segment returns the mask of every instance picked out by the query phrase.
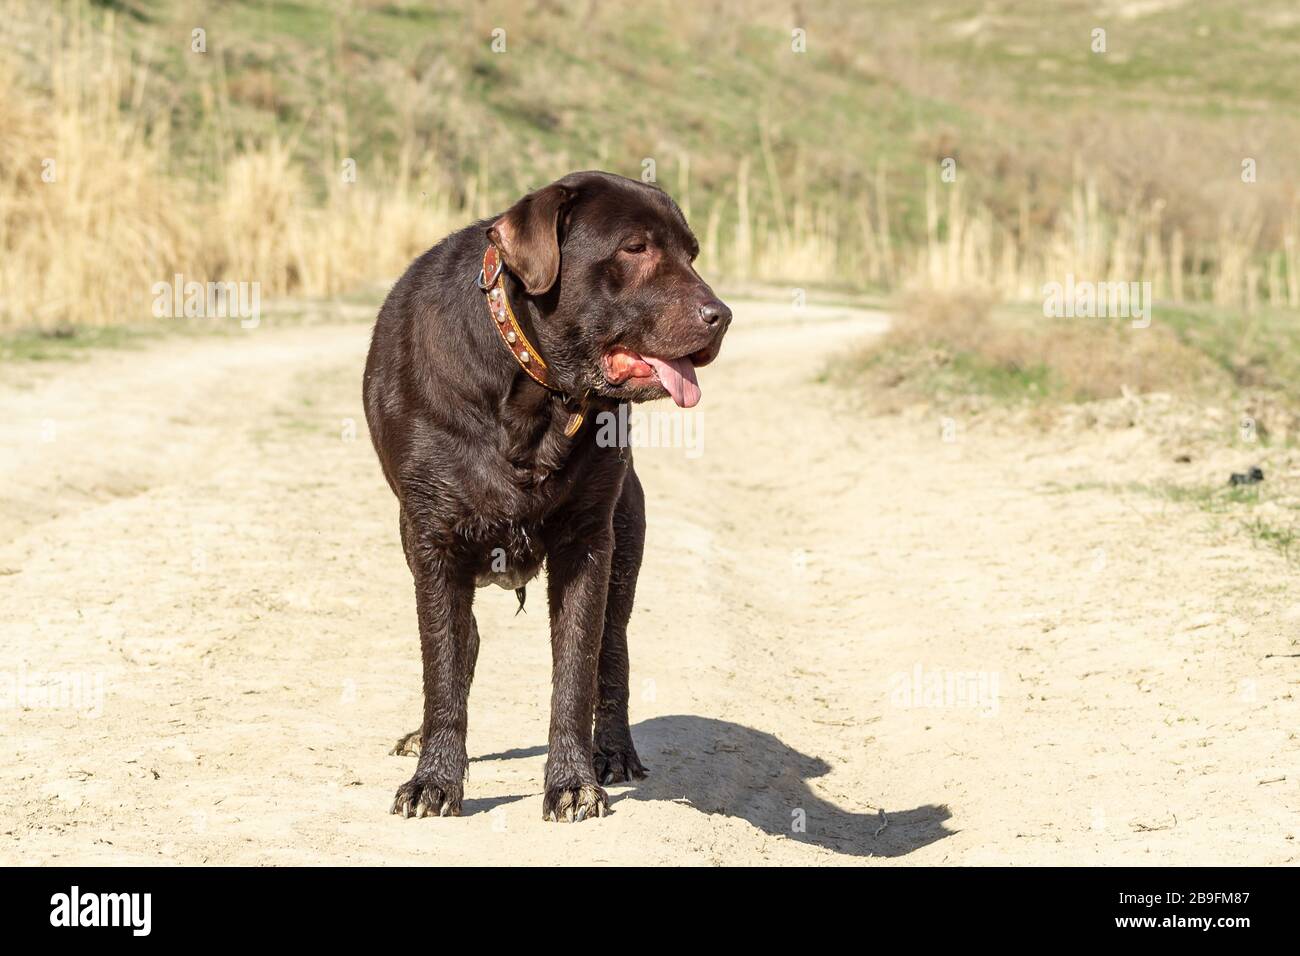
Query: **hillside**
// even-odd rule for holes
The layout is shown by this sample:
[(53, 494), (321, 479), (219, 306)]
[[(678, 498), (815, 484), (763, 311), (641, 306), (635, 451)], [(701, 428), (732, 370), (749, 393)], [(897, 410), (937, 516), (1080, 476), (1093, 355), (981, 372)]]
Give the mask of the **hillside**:
[[(5, 297), (0, 324), (68, 322), (83, 292), (108, 322), (136, 309), (94, 299), (95, 279), (112, 261), (71, 274), (49, 262), (69, 232), (110, 242), (124, 232), (146, 236), (124, 263), (148, 262), (147, 274), (239, 272), (274, 293), (332, 294), (380, 278), (444, 229), (573, 168), (596, 167), (656, 179), (678, 197), (704, 241), (705, 267), (734, 277), (849, 287), (982, 286), (1012, 298), (1032, 297), (1043, 278), (1071, 269), (1151, 278), (1162, 296), (1247, 305), (1254, 299), (1300, 307), (1295, 89), (1300, 88), (1300, 15), (1282, 0), (1254, 4), (1249, 18), (1230, 1), (1085, 4), (907, 2), (798, 4), (654, 0), (640, 3), (190, 2), (158, 0), (49, 4), (17, 0), (5, 25), (3, 138), (14, 145), (0, 179), (8, 276), (43, 276), (44, 292)], [(59, 151), (68, 165), (89, 158), (71, 196), (33, 196), (32, 169)], [(201, 235), (170, 211), (145, 208), (156, 200), (208, 221)], [(86, 209), (104, 189), (121, 203), (118, 213)], [(1242, 183), (1242, 160), (1253, 160), (1256, 178)], [(943, 160), (955, 161), (953, 182), (939, 177)], [(257, 259), (240, 256), (252, 232)]]

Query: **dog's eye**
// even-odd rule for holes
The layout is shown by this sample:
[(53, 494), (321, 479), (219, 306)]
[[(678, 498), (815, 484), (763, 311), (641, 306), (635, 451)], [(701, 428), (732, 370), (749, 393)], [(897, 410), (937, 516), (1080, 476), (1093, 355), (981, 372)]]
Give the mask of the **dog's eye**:
[(633, 241), (623, 246), (623, 251), (632, 254), (639, 254), (644, 253), (647, 249), (647, 244), (643, 241)]

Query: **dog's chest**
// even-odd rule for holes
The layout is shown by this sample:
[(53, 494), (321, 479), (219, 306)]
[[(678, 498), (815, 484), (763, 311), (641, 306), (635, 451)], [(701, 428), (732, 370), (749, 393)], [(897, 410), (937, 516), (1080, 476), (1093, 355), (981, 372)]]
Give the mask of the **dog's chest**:
[(476, 585), (482, 587), (494, 584), (511, 590), (521, 587), (537, 575), (545, 557), (545, 553), (540, 524), (511, 520), (492, 526), (485, 538), (486, 547), (480, 555), (475, 577)]
[(586, 511), (609, 511), (611, 496), (616, 496), (624, 469), (621, 457), (597, 448), (589, 434), (585, 442), (570, 448), (560, 462), (547, 468), (521, 467), (519, 460), (510, 462), (515, 479), (508, 492), (489, 503), (480, 499), (477, 513), (475, 577), (477, 586), (495, 585), (510, 589), (520, 588), (538, 574), (546, 556), (546, 540), (581, 520)]
[(554, 517), (564, 492), (559, 482), (548, 482), (540, 488), (517, 485), (508, 496), (491, 502), (480, 501), (472, 520), (472, 541), (467, 541), (474, 555), (473, 566), (477, 586), (493, 584), (510, 589), (521, 587), (537, 575), (545, 558), (548, 524)]

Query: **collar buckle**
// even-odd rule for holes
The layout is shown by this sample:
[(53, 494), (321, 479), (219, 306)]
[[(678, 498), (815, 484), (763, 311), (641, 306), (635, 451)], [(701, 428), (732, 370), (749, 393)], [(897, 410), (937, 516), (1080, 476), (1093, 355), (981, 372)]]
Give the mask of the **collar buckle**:
[[(477, 284), (480, 290), (486, 293), (490, 290), (500, 276), (503, 270), (503, 264), (498, 249), (490, 244), (484, 255), (481, 269), (477, 279)], [(491, 272), (489, 276), (488, 272), (489, 268)]]

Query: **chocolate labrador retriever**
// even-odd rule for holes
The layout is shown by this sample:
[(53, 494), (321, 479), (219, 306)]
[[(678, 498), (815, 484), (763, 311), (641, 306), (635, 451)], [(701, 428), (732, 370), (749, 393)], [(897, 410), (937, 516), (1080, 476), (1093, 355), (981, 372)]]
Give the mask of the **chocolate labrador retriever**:
[(460, 814), (467, 766), (467, 702), (480, 642), (472, 607), (475, 587), (493, 584), (520, 591), (546, 561), (553, 667), (543, 818), (558, 821), (605, 815), (608, 797), (600, 785), (645, 776), (628, 725), (629, 667), (626, 633), (644, 544), (644, 498), (629, 449), (598, 440), (602, 418), (626, 404), (670, 396), (679, 407), (692, 407), (701, 398), (695, 370), (716, 358), (732, 315), (692, 267), (699, 246), (675, 202), (656, 187), (602, 172), (575, 172), (521, 199), (503, 214), (456, 231), (416, 260), (391, 290), (378, 316), (364, 376), (365, 415), (385, 477), (398, 498), (401, 542), (414, 579), (423, 668), (424, 707), (416, 772), (397, 792), (391, 811), (405, 817)]

